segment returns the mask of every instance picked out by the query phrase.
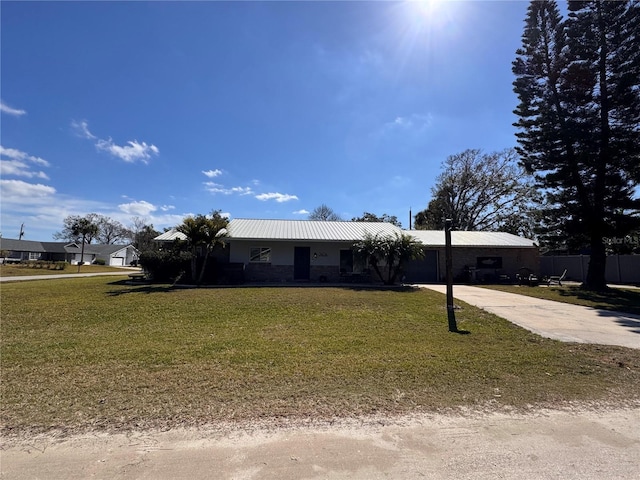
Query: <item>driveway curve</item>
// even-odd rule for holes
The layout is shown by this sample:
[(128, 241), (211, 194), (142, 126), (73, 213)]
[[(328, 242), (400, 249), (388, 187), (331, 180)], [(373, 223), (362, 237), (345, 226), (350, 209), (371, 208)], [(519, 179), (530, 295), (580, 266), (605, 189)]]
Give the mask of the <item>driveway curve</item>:
[(37, 280), (51, 280), (67, 278), (92, 277), (103, 276), (126, 276), (133, 272), (123, 269), (123, 272), (108, 272), (86, 273), (55, 274), (22, 276), (10, 276), (0, 277), (0, 282), (34, 281)]
[[(640, 316), (625, 313), (580, 306), (483, 288), (464, 285), (454, 285), (453, 290), (454, 298), (488, 311), (541, 336), (567, 342), (605, 344), (640, 349)], [(446, 285), (424, 285), (419, 286), (446, 294)]]

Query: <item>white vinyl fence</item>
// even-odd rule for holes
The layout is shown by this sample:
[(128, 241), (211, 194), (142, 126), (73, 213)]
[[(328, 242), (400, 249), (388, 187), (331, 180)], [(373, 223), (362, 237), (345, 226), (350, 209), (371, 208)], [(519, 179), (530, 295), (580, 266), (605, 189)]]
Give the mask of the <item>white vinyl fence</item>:
[[(542, 276), (561, 275), (566, 268), (567, 274), (566, 279), (581, 282), (585, 280), (587, 275), (588, 265), (590, 258), (588, 255), (570, 255), (566, 256), (540, 256), (540, 273)], [(608, 283), (621, 284), (640, 284), (640, 255), (611, 255), (607, 256), (606, 271), (606, 280)]]

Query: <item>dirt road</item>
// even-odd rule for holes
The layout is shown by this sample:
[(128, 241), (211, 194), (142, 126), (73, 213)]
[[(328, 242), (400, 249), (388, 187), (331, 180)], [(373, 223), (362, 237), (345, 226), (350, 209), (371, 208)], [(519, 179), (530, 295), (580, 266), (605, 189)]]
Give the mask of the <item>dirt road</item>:
[(276, 428), (176, 430), (165, 432), (142, 432), (126, 435), (97, 434), (63, 438), (47, 436), (5, 445), (1, 453), (1, 479), (293, 479), (558, 479), (638, 479), (640, 470), (640, 405), (630, 409), (577, 409), (557, 411), (545, 410), (522, 414), (468, 412), (460, 415), (423, 415), (390, 420), (374, 419), (345, 421), (331, 425), (296, 425)]

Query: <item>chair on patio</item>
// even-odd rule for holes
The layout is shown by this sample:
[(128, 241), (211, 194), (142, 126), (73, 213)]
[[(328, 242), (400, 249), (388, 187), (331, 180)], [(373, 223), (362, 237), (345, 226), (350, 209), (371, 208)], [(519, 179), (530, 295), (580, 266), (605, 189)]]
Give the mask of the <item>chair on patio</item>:
[(531, 286), (539, 286), (539, 278), (530, 268), (526, 267), (522, 267), (516, 275), (516, 279), (520, 286), (526, 285)]
[(566, 279), (565, 278), (567, 273), (567, 269), (565, 269), (561, 276), (555, 276), (553, 275), (548, 277), (547, 282), (548, 287), (551, 283), (560, 285), (558, 286), (562, 286), (562, 280)]

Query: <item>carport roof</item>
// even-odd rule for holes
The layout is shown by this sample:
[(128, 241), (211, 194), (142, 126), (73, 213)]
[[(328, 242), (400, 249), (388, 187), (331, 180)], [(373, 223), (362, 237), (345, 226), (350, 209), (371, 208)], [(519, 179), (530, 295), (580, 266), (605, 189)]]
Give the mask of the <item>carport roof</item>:
[[(522, 248), (526, 247), (533, 248), (537, 247), (535, 241), (504, 232), (464, 231), (452, 231), (452, 247), (505, 247)], [(404, 232), (410, 234), (427, 246), (441, 247), (445, 247), (445, 236), (444, 231), (438, 230), (413, 230)]]

